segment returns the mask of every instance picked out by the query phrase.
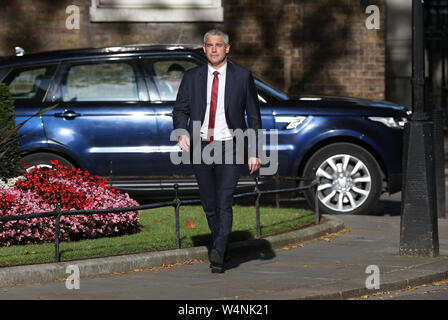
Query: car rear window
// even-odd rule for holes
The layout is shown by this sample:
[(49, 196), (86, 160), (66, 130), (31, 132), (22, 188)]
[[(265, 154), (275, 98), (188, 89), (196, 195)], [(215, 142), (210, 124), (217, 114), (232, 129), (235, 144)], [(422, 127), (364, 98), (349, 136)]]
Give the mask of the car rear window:
[(125, 62), (118, 62), (102, 61), (100, 62), (90, 62), (79, 64), (69, 66), (63, 77), (61, 85), (63, 101), (138, 101), (139, 99), (135, 71), (131, 63)]
[(10, 72), (3, 82), (8, 86), (13, 99), (16, 100), (34, 102), (41, 102), (43, 99), (48, 88), (50, 81), (53, 76), (56, 69), (56, 65), (49, 65), (45, 66), (37, 66), (17, 68)]

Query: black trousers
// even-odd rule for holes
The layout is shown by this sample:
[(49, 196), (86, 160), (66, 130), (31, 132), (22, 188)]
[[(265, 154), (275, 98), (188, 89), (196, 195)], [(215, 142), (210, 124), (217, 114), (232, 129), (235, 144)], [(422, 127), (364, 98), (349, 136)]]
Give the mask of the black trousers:
[[(228, 239), (232, 229), (233, 215), (232, 204), (233, 206), (233, 197), (239, 178), (243, 166), (248, 166), (243, 164), (236, 164), (236, 159), (235, 155), (236, 149), (234, 142), (230, 146), (221, 141), (213, 141), (214, 144), (220, 143), (222, 147), (221, 163), (203, 164), (193, 164), (193, 168), (199, 187), (201, 201), (213, 239), (213, 246), (221, 255), (225, 254)], [(209, 143), (203, 140), (201, 146), (201, 151)], [(232, 165), (224, 162), (231, 157), (233, 162)]]

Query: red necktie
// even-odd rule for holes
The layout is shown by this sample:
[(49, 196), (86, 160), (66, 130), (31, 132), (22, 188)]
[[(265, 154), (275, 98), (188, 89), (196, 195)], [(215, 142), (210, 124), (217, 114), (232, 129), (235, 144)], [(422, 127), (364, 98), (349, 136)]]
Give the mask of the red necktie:
[(211, 98), (210, 105), (209, 121), (208, 132), (208, 137), (209, 143), (213, 142), (214, 138), (215, 116), (216, 115), (217, 103), (218, 92), (219, 80), (218, 76), (219, 72), (215, 70), (214, 75), (212, 86)]

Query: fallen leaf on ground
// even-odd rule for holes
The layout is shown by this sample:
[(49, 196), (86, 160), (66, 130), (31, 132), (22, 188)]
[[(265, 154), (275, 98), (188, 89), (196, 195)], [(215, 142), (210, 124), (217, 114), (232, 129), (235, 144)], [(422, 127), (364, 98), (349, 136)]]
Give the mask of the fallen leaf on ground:
[(195, 228), (194, 221), (190, 220), (191, 221), (187, 221), (185, 227), (191, 229)]

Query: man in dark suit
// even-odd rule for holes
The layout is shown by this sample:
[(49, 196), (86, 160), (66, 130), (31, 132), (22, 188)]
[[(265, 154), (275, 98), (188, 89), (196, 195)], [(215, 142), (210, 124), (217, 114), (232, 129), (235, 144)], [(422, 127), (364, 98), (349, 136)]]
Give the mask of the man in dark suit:
[[(256, 152), (257, 142), (251, 144), (251, 151), (243, 164), (237, 160), (237, 154), (241, 150), (235, 138), (234, 129), (246, 130), (245, 112), (249, 128), (258, 132), (262, 125), (256, 90), (251, 72), (227, 61), (227, 55), (230, 49), (227, 35), (220, 30), (214, 29), (206, 33), (203, 40), (203, 49), (208, 60), (208, 64), (190, 70), (185, 73), (180, 86), (173, 112), (173, 129), (188, 129), (189, 135), (181, 135), (178, 139), (178, 145), (185, 152), (191, 152), (194, 173), (198, 182), (201, 200), (213, 238), (213, 247), (209, 254), (212, 272), (222, 273), (226, 256), (228, 240), (232, 227), (233, 213), (232, 209), (233, 201), (233, 194), (237, 185), (242, 165), (247, 165), (251, 175), (260, 168), (260, 160)], [(216, 160), (211, 163), (204, 163), (203, 158), (198, 164), (194, 157), (195, 150), (204, 151), (204, 147), (212, 150), (210, 154)], [(243, 151), (247, 151), (247, 144), (245, 144)], [(194, 127), (201, 130), (193, 130)]]

